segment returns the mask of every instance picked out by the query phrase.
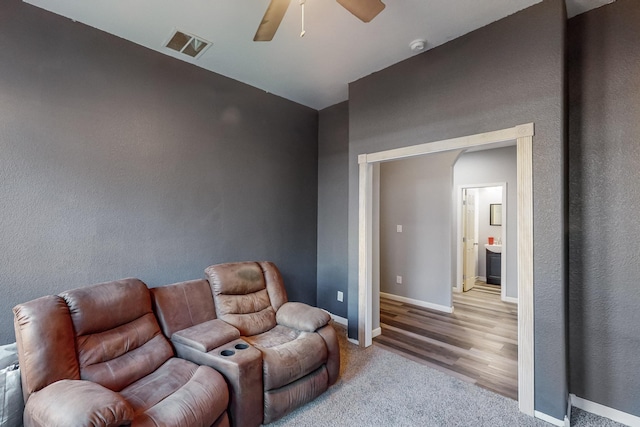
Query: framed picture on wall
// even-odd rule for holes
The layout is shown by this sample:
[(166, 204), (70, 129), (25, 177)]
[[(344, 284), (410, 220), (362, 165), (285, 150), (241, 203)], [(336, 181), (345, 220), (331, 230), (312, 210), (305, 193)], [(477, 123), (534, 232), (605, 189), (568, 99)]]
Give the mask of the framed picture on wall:
[(490, 225), (497, 226), (501, 226), (502, 224), (502, 204), (490, 204)]

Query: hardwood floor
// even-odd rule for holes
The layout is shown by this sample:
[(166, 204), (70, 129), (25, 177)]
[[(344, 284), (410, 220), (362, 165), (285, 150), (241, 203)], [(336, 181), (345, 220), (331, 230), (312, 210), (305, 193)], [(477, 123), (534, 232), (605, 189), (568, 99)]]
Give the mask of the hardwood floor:
[(381, 296), (380, 303), (380, 318), (382, 334), (374, 339), (374, 343), (417, 361), (428, 365), (452, 375), (510, 398), (517, 399), (517, 305), (500, 301), (500, 287), (478, 282), (472, 290), (464, 293), (453, 293), (454, 313), (450, 314), (396, 301)]

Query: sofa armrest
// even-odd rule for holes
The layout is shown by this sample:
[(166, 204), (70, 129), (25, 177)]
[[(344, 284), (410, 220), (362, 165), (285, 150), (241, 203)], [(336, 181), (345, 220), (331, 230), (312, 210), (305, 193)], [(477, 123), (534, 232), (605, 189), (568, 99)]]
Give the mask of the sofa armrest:
[(32, 394), (26, 404), (24, 416), (25, 425), (41, 426), (62, 427), (73, 425), (113, 427), (130, 424), (134, 417), (134, 411), (130, 404), (120, 395), (96, 383), (82, 380), (60, 380)]
[(205, 353), (230, 342), (240, 337), (240, 332), (234, 327), (219, 319), (213, 319), (176, 332), (171, 336), (171, 342), (178, 343), (188, 346)]
[(340, 371), (340, 350), (339, 343), (336, 332), (332, 325), (326, 325), (317, 330), (317, 332), (323, 339), (327, 348), (328, 354), (326, 365), (329, 385), (333, 385), (337, 381)]
[(277, 324), (301, 331), (312, 332), (328, 324), (331, 319), (330, 315), (321, 309), (298, 302), (287, 302), (280, 307), (276, 314), (276, 320)]

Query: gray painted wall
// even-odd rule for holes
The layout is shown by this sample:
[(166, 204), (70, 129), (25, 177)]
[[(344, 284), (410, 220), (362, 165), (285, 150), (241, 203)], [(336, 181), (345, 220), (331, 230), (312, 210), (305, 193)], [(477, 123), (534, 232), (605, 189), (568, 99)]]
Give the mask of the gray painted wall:
[[(138, 276), (153, 286), (201, 276), (203, 268), (211, 263), (243, 259), (272, 259), (282, 268), (291, 298), (313, 303), (316, 273), (316, 237), (316, 112), (13, 0), (6, 0), (0, 20), (0, 148), (0, 291), (0, 344), (13, 340), (10, 309), (16, 303), (73, 287), (126, 276)], [(639, 205), (637, 171), (640, 165), (638, 83), (640, 5), (634, 0), (622, 0), (570, 20), (570, 199), (565, 196), (563, 181), (564, 12), (560, 1), (548, 0), (543, 3), (350, 85), (349, 166), (349, 201), (349, 294), (357, 296), (357, 166), (356, 154), (491, 130), (531, 121), (536, 123), (534, 142), (536, 362), (536, 409), (561, 419), (566, 395), (564, 278), (566, 270), (563, 199), (570, 202), (569, 298), (571, 359), (571, 393), (638, 416), (638, 304), (638, 223), (626, 208)], [(355, 336), (358, 297), (349, 298), (350, 335)], [(344, 224), (331, 228), (332, 240), (344, 240)], [(319, 299), (336, 293), (318, 283)], [(344, 115), (335, 129), (318, 132), (344, 132)]]
[[(506, 253), (507, 267), (506, 296), (517, 298), (517, 163), (517, 151), (515, 146), (467, 153), (462, 154), (454, 166), (454, 188), (465, 185), (486, 184), (502, 182), (507, 182), (507, 200), (503, 202), (503, 207), (507, 207), (507, 238)], [(479, 244), (479, 265), (481, 273), (485, 271), (485, 251), (484, 244), (488, 242), (481, 232)], [(481, 212), (480, 223), (486, 225), (486, 228), (502, 228), (488, 226), (489, 220), (488, 206), (484, 206)], [(493, 237), (500, 237), (494, 231)]]
[(640, 417), (640, 248), (640, 224), (637, 213), (640, 202), (640, 24), (640, 3), (636, 0), (619, 0), (612, 4), (589, 12), (569, 20), (570, 134), (569, 159), (570, 181), (570, 250), (569, 315), (571, 392), (581, 397)]
[(138, 46), (118, 38), (14, 0), (3, 1), (0, 22), (0, 162), (0, 344), (14, 341), (11, 308), (18, 303), (71, 288), (133, 275), (153, 286), (202, 277), (205, 266), (222, 261), (272, 259), (282, 270), (290, 299), (316, 304), (317, 162), (317, 111), (302, 106)]
[[(451, 233), (453, 213), (452, 202), (453, 164), (459, 154), (458, 150), (426, 156), (382, 163), (380, 167), (380, 262), (380, 291), (446, 307), (451, 307), (451, 276), (449, 270), (441, 267), (450, 265), (455, 261), (451, 256)], [(396, 276), (402, 276), (402, 284), (396, 284)], [(397, 233), (397, 225), (402, 225), (402, 233)]]
[[(347, 241), (345, 237), (348, 232), (348, 187), (345, 183), (348, 179), (348, 146), (349, 142), (348, 127), (349, 120), (348, 111), (348, 102), (344, 102), (319, 111), (318, 136), (318, 206), (317, 292), (318, 306), (336, 315), (347, 318), (347, 285)], [(337, 291), (343, 291), (343, 303), (337, 301)]]
[(536, 133), (533, 144), (534, 212), (535, 348), (536, 384), (535, 409), (559, 419), (563, 419), (568, 394), (566, 308), (567, 268), (566, 220), (565, 137), (565, 57), (566, 11), (561, 0), (546, 0), (530, 8), (350, 84), (349, 93), (349, 296), (348, 312), (350, 337), (357, 337), (358, 302), (357, 298), (358, 220), (358, 174), (357, 155), (388, 149), (501, 129), (534, 121)]

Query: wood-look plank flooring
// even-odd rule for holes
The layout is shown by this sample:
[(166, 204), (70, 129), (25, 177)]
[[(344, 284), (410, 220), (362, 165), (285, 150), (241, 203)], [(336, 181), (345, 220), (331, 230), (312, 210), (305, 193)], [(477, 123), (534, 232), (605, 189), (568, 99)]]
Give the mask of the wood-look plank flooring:
[(375, 343), (395, 352), (502, 395), (517, 400), (517, 305), (501, 301), (499, 286), (489, 285), (479, 281), (470, 291), (462, 293), (453, 293), (454, 313), (450, 314), (392, 300), (384, 297), (380, 297), (380, 318), (382, 334), (374, 339)]

